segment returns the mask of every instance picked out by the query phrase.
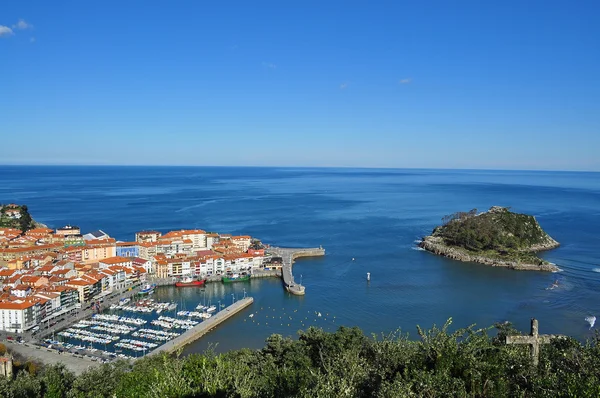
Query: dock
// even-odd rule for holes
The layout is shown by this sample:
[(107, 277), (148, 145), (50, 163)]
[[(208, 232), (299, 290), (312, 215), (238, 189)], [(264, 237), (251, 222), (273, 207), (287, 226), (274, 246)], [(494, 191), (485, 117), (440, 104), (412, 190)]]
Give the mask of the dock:
[(223, 322), (232, 317), (244, 309), (251, 305), (254, 301), (252, 297), (246, 297), (225, 308), (206, 320), (201, 322), (200, 323), (174, 339), (160, 346), (147, 355), (151, 355), (163, 353), (171, 353), (195, 341)]
[(272, 247), (267, 250), (274, 255), (281, 257), (283, 261), (282, 270), (282, 276), (285, 289), (290, 293), (296, 295), (305, 295), (305, 286), (295, 282), (292, 271), (292, 266), (295, 259), (302, 257), (309, 257), (324, 256), (326, 251), (322, 247), (316, 248), (286, 248)]

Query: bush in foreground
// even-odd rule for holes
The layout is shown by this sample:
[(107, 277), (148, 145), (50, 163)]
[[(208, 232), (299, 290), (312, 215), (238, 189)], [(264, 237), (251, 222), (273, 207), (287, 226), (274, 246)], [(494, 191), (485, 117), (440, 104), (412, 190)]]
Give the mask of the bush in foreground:
[(444, 327), (425, 330), (418, 328), (419, 340), (412, 340), (400, 332), (380, 338), (365, 336), (360, 329), (343, 327), (333, 334), (314, 328), (299, 332), (298, 340), (272, 335), (261, 350), (238, 350), (219, 355), (210, 352), (181, 358), (163, 355), (148, 357), (131, 364), (123, 362), (103, 365), (76, 377), (61, 366), (47, 366), (33, 375), (21, 370), (12, 381), (0, 377), (0, 396), (9, 398), (26, 397), (273, 397), (571, 397), (600, 397), (600, 335), (584, 344), (570, 338), (558, 339), (543, 347), (538, 369), (532, 367), (527, 346), (508, 346), (503, 343), (506, 335), (518, 333), (508, 324), (496, 325), (498, 332), (490, 333), (492, 328), (475, 330), (472, 326), (449, 333), (449, 321)]

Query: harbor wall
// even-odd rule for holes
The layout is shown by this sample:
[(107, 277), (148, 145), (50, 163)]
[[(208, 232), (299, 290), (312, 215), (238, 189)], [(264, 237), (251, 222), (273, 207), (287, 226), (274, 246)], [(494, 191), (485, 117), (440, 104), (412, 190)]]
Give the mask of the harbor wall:
[(324, 256), (325, 254), (325, 249), (319, 248), (315, 248), (311, 249), (300, 249), (292, 254), (292, 260), (303, 257), (313, 257)]
[(217, 313), (210, 318), (201, 322), (193, 328), (188, 330), (179, 336), (157, 348), (147, 355), (151, 355), (163, 353), (171, 353), (193, 342), (204, 335), (223, 322), (232, 317), (244, 309), (251, 305), (254, 301), (252, 297), (247, 297), (236, 302)]

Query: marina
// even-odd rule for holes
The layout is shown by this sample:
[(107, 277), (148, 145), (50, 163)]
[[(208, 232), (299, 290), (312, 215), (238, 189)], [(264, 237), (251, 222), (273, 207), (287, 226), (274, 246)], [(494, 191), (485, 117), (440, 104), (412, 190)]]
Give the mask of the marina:
[[(185, 336), (186, 344), (194, 340), (189, 336), (200, 337), (215, 326), (252, 302), (249, 298), (244, 298), (228, 306), (222, 305), (219, 299), (218, 307), (207, 300), (204, 290), (193, 293), (196, 300), (192, 310), (177, 310), (178, 303), (171, 301), (161, 301), (151, 298), (137, 296), (132, 299), (123, 299), (109, 306), (101, 313), (96, 313), (85, 319), (81, 319), (69, 326), (53, 334), (42, 342), (45, 347), (67, 352), (91, 355), (105, 361), (116, 359), (139, 358), (166, 344)], [(182, 308), (189, 307), (190, 300), (181, 298)], [(182, 343), (172, 343), (178, 346)]]

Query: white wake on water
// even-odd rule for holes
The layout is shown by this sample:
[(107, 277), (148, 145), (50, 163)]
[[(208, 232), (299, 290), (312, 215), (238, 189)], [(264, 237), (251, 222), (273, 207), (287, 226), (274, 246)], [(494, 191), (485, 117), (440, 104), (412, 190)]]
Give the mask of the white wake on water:
[(600, 273), (600, 268), (596, 268), (592, 269), (593, 272), (597, 272)]
[(421, 251), (425, 251), (426, 250), (422, 248), (417, 246), (415, 248), (414, 246), (410, 248), (413, 250)]
[(596, 317), (594, 316), (588, 316), (584, 319), (590, 324), (590, 329), (594, 327), (596, 321)]

